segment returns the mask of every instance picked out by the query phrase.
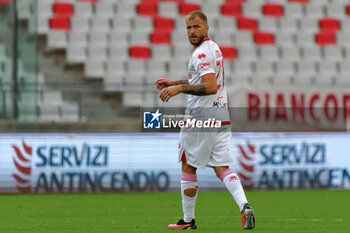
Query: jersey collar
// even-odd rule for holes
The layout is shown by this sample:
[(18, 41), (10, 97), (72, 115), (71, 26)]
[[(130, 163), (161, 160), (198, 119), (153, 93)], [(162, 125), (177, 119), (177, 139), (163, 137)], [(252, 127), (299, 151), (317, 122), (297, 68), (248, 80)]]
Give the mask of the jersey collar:
[(200, 45), (206, 41), (209, 41), (211, 39), (208, 37), (204, 39), (203, 39), (199, 45), (194, 48), (197, 49)]

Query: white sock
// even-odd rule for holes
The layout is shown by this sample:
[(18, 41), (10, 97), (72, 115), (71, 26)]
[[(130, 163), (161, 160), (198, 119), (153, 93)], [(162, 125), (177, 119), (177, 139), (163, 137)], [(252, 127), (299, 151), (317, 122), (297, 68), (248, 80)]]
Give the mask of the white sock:
[(243, 209), (245, 204), (248, 203), (242, 186), (240, 181), (239, 178), (236, 173), (232, 172), (229, 168), (222, 173), (220, 178), (225, 185), (228, 191), (230, 192), (238, 206), (239, 206), (241, 212)]
[[(195, 174), (191, 174), (182, 172), (181, 185), (182, 204), (184, 216), (184, 221), (186, 222), (190, 222), (195, 216), (195, 206), (196, 200), (198, 193), (198, 187), (197, 178)], [(187, 189), (196, 189), (196, 194), (192, 197), (186, 196), (183, 192)]]

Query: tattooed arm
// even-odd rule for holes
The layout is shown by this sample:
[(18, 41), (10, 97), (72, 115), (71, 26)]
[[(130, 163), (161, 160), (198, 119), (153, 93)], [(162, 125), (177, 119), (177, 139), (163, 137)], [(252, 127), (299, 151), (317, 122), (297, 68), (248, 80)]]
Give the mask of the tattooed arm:
[(187, 94), (196, 95), (200, 96), (207, 95), (216, 94), (217, 90), (217, 86), (216, 79), (214, 74), (207, 74), (202, 77), (203, 83), (199, 84), (192, 85), (186, 84), (182, 84), (182, 89), (180, 92)]
[[(190, 85), (188, 83), (180, 83), (176, 85), (165, 88), (159, 97), (164, 102), (168, 102), (168, 101), (171, 97), (176, 95), (180, 93), (182, 93), (201, 96), (207, 95), (216, 94), (217, 90), (217, 85), (216, 81), (215, 74), (207, 74), (202, 77), (203, 83), (200, 84)], [(177, 82), (181, 81), (185, 81), (183, 80), (178, 80)]]

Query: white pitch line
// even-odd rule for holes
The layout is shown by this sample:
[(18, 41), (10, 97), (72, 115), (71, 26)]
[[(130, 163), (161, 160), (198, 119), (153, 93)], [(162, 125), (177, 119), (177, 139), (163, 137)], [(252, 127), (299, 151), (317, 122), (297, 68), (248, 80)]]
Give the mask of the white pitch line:
[(304, 221), (308, 221), (306, 222), (310, 221), (312, 222), (327, 221), (331, 221), (340, 222), (344, 220), (342, 219), (277, 219), (277, 221), (287, 221), (291, 222)]

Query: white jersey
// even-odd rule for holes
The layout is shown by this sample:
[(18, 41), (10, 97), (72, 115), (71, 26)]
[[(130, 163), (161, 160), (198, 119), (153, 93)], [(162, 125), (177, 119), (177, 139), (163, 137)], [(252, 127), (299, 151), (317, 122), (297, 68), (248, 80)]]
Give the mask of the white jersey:
[(207, 38), (202, 41), (200, 45), (196, 47), (190, 59), (188, 66), (188, 77), (189, 85), (193, 85), (203, 83), (202, 76), (212, 73), (215, 74), (216, 79), (217, 83), (218, 89), (217, 93), (213, 95), (199, 96), (193, 95), (188, 95), (188, 100), (187, 109), (192, 108), (223, 108), (223, 107), (227, 108), (227, 96), (224, 77), (224, 73), (223, 56), (221, 51), (218, 45), (214, 42)]

